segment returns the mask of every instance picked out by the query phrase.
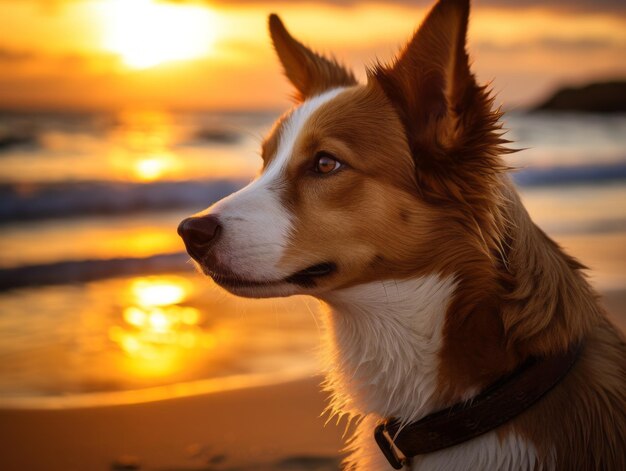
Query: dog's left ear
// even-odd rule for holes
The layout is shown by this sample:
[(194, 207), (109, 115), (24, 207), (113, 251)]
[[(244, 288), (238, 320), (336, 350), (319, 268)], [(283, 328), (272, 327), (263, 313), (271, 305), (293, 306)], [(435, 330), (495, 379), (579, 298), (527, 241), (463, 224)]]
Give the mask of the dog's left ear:
[(479, 91), (474, 78), (470, 71), (465, 45), (469, 11), (469, 0), (440, 0), (431, 10), (422, 24), (405, 48), (390, 67), (377, 66), (371, 73), (370, 77), (379, 83), (388, 97), (396, 107), (405, 126), (410, 146), (414, 156), (424, 153), (424, 146), (434, 146), (444, 149), (454, 146), (460, 132), (459, 121)]
[(278, 16), (272, 13), (269, 18), (269, 27), (271, 36), (275, 49), (282, 64), (287, 77), (297, 90), (296, 99), (301, 101), (335, 87), (356, 85), (357, 82), (353, 74), (334, 60), (322, 56), (314, 52), (293, 38), (289, 33)]
[(504, 146), (508, 141), (502, 137), (499, 110), (492, 110), (493, 100), (485, 86), (478, 86), (470, 70), (468, 57), (465, 46), (469, 11), (469, 0), (438, 0), (406, 47), (390, 67), (378, 66), (369, 73), (369, 86), (381, 89), (394, 106), (403, 124), (415, 166), (417, 186), (416, 190), (429, 201), (450, 201), (463, 204), (467, 215), (473, 217), (479, 240), (488, 241), (488, 249), (496, 251), (500, 240), (498, 225), (501, 220), (499, 205), (502, 199), (500, 174), (507, 169), (500, 156), (514, 151)]

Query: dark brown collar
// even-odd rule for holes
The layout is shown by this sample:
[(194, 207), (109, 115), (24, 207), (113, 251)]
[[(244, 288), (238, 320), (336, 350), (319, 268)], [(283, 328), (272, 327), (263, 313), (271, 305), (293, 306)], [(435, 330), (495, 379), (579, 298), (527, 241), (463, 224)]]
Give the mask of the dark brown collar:
[(581, 344), (578, 344), (565, 353), (543, 358), (532, 358), (511, 374), (501, 379), (471, 400), (456, 404), (451, 407), (431, 414), (418, 421), (403, 425), (399, 420), (390, 419), (378, 426), (375, 431), (375, 440), (394, 469), (401, 469), (414, 456), (429, 453), (462, 443), (490, 431), (507, 422), (523, 412), (544, 396), (564, 378), (575, 362), (581, 350)]

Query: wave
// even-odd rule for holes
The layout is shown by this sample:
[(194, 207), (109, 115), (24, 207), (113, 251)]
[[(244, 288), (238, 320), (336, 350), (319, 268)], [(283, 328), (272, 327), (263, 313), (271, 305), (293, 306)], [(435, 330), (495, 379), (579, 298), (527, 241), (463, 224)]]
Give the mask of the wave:
[(562, 166), (542, 167), (532, 167), (523, 169), (513, 173), (513, 178), (516, 183), (522, 187), (551, 186), (588, 185), (595, 185), (626, 180), (626, 161), (621, 162), (593, 165)]
[[(94, 215), (120, 214), (154, 210), (183, 209), (200, 210), (244, 186), (247, 181), (233, 179), (229, 180), (197, 181), (169, 181), (148, 183), (104, 182), (76, 182), (41, 184), (32, 184), (10, 183), (0, 184), (0, 221), (10, 221)], [(609, 164), (571, 166), (529, 167), (513, 173), (513, 178), (520, 187), (583, 185), (595, 185), (617, 181), (626, 181), (626, 161)]]
[[(0, 268), (0, 291), (4, 291), (17, 288), (90, 282), (108, 278), (155, 275), (159, 274), (188, 272), (192, 270), (192, 263), (189, 256), (183, 252), (178, 253), (160, 254), (143, 258), (129, 257), (125, 258), (103, 259), (69, 260), (43, 264), (26, 265), (7, 268)], [(626, 219), (588, 221), (586, 224), (574, 224), (554, 223), (543, 227), (552, 235), (586, 235), (620, 233), (626, 232)]]
[(191, 271), (190, 257), (185, 253), (175, 253), (173, 254), (164, 254), (143, 258), (122, 258), (99, 260), (64, 261), (46, 264), (32, 265), (0, 269), (0, 291), (25, 287), (88, 282), (108, 278), (126, 276), (139, 276), (186, 271)]
[(16, 130), (12, 131), (0, 131), (0, 157), (14, 148), (34, 148), (40, 146), (39, 136), (34, 132), (30, 130)]
[(0, 184), (0, 221), (8, 221), (41, 219), (87, 215), (108, 215), (155, 210), (162, 210), (188, 208), (202, 209), (244, 186), (246, 182), (241, 180), (217, 180), (213, 181), (199, 181), (157, 182), (148, 184), (116, 182), (76, 182), (45, 184)]

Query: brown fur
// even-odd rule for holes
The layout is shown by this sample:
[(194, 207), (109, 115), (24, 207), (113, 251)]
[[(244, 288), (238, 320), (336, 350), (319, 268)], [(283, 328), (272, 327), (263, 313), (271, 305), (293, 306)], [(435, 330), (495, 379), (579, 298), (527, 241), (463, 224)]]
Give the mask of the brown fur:
[(502, 432), (513, 430), (534, 443), (544, 463), (555, 462), (557, 470), (619, 470), (626, 469), (625, 445), (626, 441), (626, 365), (625, 358), (626, 346), (624, 339), (606, 319), (601, 319), (585, 337), (584, 349), (575, 367), (562, 382), (541, 401), (503, 428)]
[(329, 88), (354, 85), (357, 83), (352, 73), (340, 65), (337, 61), (323, 57), (307, 48), (293, 38), (285, 28), (278, 16), (272, 14), (269, 19), (270, 33), (277, 53), (284, 66), (285, 73), (298, 92), (295, 97), (297, 101), (302, 101), (306, 98), (320, 93)]
[[(503, 148), (498, 111), (493, 111), (493, 101), (485, 87), (478, 86), (469, 68), (465, 44), (469, 6), (464, 0), (440, 0), (395, 63), (371, 70), (368, 85), (355, 86), (354, 77), (334, 61), (318, 56), (293, 39), (274, 15), (270, 20), (272, 38), (287, 75), (297, 89), (299, 100), (341, 85), (352, 88), (316, 110), (297, 141), (287, 170), (286, 187), (280, 189), (283, 200), (299, 218), (282, 265), (295, 268), (330, 260), (338, 265), (337, 273), (319, 281), (321, 289), (335, 289), (383, 279), (400, 279), (435, 273), (457, 277), (458, 287), (446, 316), (439, 378), (440, 406), (464, 399), (469, 391), (479, 391), (532, 356), (548, 355), (566, 350), (572, 343), (584, 341), (584, 352), (570, 374), (546, 398), (500, 430), (516, 430), (535, 445), (546, 465), (554, 457), (557, 469), (626, 469), (626, 347), (623, 337), (608, 322), (577, 261), (567, 255), (531, 221), (506, 175), (501, 155), (511, 151)], [(347, 166), (331, 177), (314, 174), (315, 154), (322, 150), (334, 155)], [(279, 123), (264, 145), (265, 163), (275, 154), (281, 127)]]

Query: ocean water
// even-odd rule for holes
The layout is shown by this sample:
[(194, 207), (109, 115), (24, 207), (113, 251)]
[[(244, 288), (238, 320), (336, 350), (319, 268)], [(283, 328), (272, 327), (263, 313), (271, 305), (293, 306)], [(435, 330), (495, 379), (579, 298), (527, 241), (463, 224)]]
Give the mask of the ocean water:
[[(315, 300), (299, 297), (283, 300), (243, 300), (227, 294), (193, 271), (175, 230), (180, 220), (246, 184), (260, 169), (259, 143), (278, 113), (182, 113), (146, 111), (117, 113), (50, 114), (0, 113), (0, 405), (41, 404), (48, 400), (77, 397), (207, 381), (216, 383), (265, 377), (308, 376), (320, 370), (317, 349), (321, 335), (316, 319), (320, 306)], [(513, 113), (504, 119), (515, 147), (526, 149), (507, 157), (527, 208), (540, 226), (592, 269), (590, 278), (599, 290), (626, 288), (626, 116), (525, 114)]]

